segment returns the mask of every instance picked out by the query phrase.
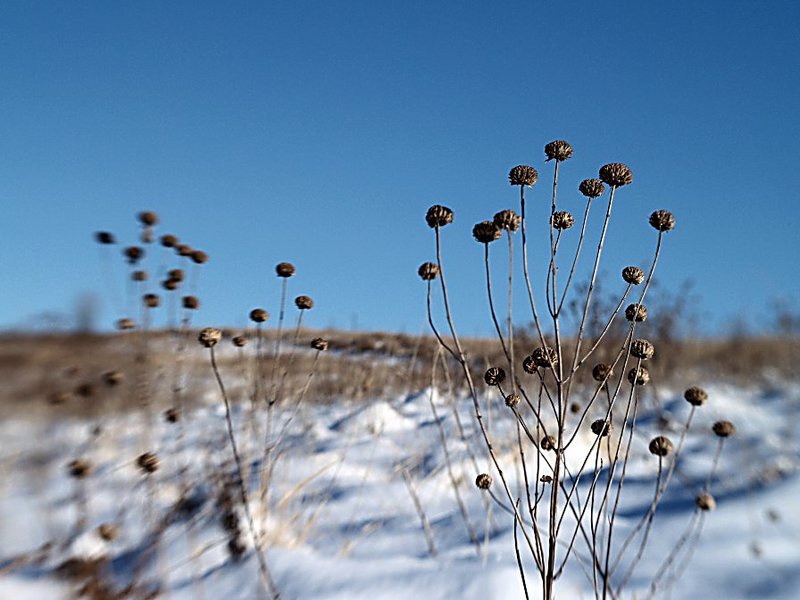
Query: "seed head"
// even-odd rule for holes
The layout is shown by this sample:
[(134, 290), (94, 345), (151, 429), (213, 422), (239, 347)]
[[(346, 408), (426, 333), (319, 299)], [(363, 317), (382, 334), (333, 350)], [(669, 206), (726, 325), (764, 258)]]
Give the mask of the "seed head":
[(492, 482), (492, 477), (486, 473), (482, 473), (477, 476), (475, 481), (476, 485), (479, 489), (486, 490), (490, 489)]
[(161, 282), (162, 288), (168, 291), (172, 291), (176, 290), (179, 286), (179, 282), (177, 280), (170, 278), (167, 279)]
[(82, 459), (74, 459), (68, 463), (67, 468), (69, 475), (76, 479), (85, 479), (91, 472), (91, 465), (88, 460)]
[(493, 218), (494, 224), (501, 229), (513, 232), (518, 230), (521, 220), (519, 215), (512, 210), (506, 209), (495, 214)]
[(506, 376), (505, 372), (502, 368), (498, 367), (491, 367), (485, 372), (484, 377), (486, 384), (492, 386), (501, 384), (505, 380)]
[(626, 319), (629, 321), (644, 322), (647, 318), (647, 309), (645, 305), (639, 304), (632, 304), (626, 307), (625, 313)]
[(673, 449), (673, 444), (666, 436), (657, 436), (650, 441), (649, 448), (650, 453), (657, 456), (664, 457), (668, 455)]
[(555, 449), (557, 444), (555, 437), (551, 435), (548, 435), (541, 438), (540, 443), (540, 448), (546, 451), (550, 451)]
[(189, 245), (185, 244), (180, 244), (175, 247), (176, 252), (179, 256), (186, 257), (191, 257), (194, 251)]
[(529, 374), (535, 374), (537, 370), (537, 366), (532, 355), (527, 355), (523, 360), (522, 366), (524, 371)]
[(538, 178), (538, 172), (532, 166), (524, 165), (518, 165), (511, 169), (508, 176), (510, 184), (514, 185), (532, 187), (536, 182)]
[(244, 336), (240, 335), (232, 338), (232, 343), (237, 347), (244, 347), (247, 343), (248, 339)]
[(117, 321), (116, 325), (118, 330), (129, 330), (134, 328), (135, 324), (133, 320), (129, 318), (122, 318)]
[(124, 249), (124, 255), (128, 260), (129, 264), (133, 265), (137, 263), (144, 255), (144, 251), (142, 248), (135, 246), (131, 246)]
[(196, 310), (200, 307), (200, 302), (197, 297), (192, 295), (182, 297), (182, 304), (184, 309), (191, 310)]
[(554, 228), (558, 230), (565, 230), (571, 228), (574, 224), (575, 221), (573, 216), (569, 212), (565, 211), (557, 211), (552, 214), (551, 218), (551, 222)]
[(158, 222), (158, 218), (157, 214), (151, 211), (143, 211), (138, 214), (138, 218), (141, 223), (145, 226), (153, 226)]
[(261, 308), (256, 308), (251, 310), (249, 316), (252, 321), (256, 323), (262, 323), (268, 320), (269, 316), (268, 312)]
[(157, 471), (159, 467), (159, 460), (156, 454), (151, 452), (145, 452), (137, 457), (136, 464), (143, 473), (148, 475)]
[(611, 366), (607, 364), (603, 363), (599, 363), (594, 366), (592, 372), (592, 376), (595, 381), (601, 382), (606, 380), (613, 375), (613, 370)]
[(502, 235), (502, 229), (493, 222), (488, 220), (477, 223), (473, 228), (472, 234), (477, 242), (487, 244), (499, 239)]
[(556, 140), (549, 143), (544, 147), (544, 151), (547, 157), (547, 161), (551, 160), (562, 161), (569, 159), (573, 153), (573, 149), (569, 143), (563, 140)]
[(452, 222), (453, 220), (453, 211), (447, 207), (439, 205), (433, 205), (428, 210), (426, 216), (426, 221), (430, 228), (442, 227)]
[(204, 251), (198, 250), (194, 250), (191, 255), (192, 261), (196, 264), (205, 264), (208, 260), (208, 255)]
[(314, 305), (312, 298), (306, 295), (300, 295), (295, 298), (295, 303), (296, 307), (300, 310), (310, 310)]
[(112, 233), (104, 231), (100, 231), (95, 233), (95, 238), (97, 243), (107, 245), (116, 243), (115, 237)]
[(736, 431), (735, 427), (731, 421), (725, 420), (715, 422), (712, 426), (712, 430), (715, 435), (722, 438), (726, 438), (734, 435)]
[(582, 407), (582, 405), (578, 402), (572, 402), (569, 407), (571, 413), (576, 414), (581, 411)]
[(119, 533), (117, 526), (111, 523), (103, 523), (97, 527), (97, 532), (101, 539), (107, 542), (111, 542), (117, 538)]
[(160, 237), (160, 242), (162, 246), (167, 248), (171, 248), (175, 247), (178, 243), (178, 238), (174, 235), (170, 234), (166, 234)]
[(687, 402), (694, 406), (701, 406), (709, 398), (707, 393), (704, 389), (694, 386), (687, 389), (684, 393), (684, 397)]
[(171, 423), (175, 423), (179, 421), (180, 417), (180, 413), (178, 409), (173, 407), (167, 409), (164, 413), (164, 418), (166, 422)]
[(695, 503), (698, 509), (705, 511), (710, 511), (716, 509), (716, 502), (714, 498), (711, 494), (706, 492), (698, 495), (695, 500)]
[(638, 285), (642, 283), (644, 279), (645, 275), (642, 269), (635, 266), (627, 266), (622, 271), (622, 278), (626, 283), (634, 285)]
[(540, 347), (535, 349), (531, 355), (534, 363), (537, 367), (547, 368), (548, 367), (554, 367), (558, 365), (558, 355), (556, 349), (549, 347)]
[(211, 327), (206, 327), (199, 332), (198, 340), (205, 348), (211, 348), (217, 344), (222, 338), (222, 331), (219, 329)]
[(323, 338), (314, 338), (311, 342), (310, 347), (318, 351), (324, 351), (328, 349), (329, 342)]
[(521, 400), (520, 396), (514, 393), (510, 393), (505, 398), (505, 403), (507, 407), (511, 408), (515, 408), (520, 404)]
[(540, 478), (540, 482), (544, 484), (548, 484), (553, 482), (552, 476), (548, 475), (542, 475)]
[(605, 183), (613, 187), (619, 187), (633, 183), (632, 171), (625, 165), (621, 163), (609, 163), (600, 168), (599, 173), (600, 179)]
[(609, 435), (613, 428), (610, 422), (606, 422), (604, 419), (598, 419), (592, 422), (591, 427), (592, 432), (601, 437), (605, 437)]
[(275, 268), (277, 276), (283, 278), (288, 278), (293, 276), (297, 272), (293, 264), (288, 262), (282, 262), (277, 264)]
[(630, 346), (631, 355), (642, 360), (647, 360), (653, 358), (655, 350), (654, 345), (646, 339), (635, 339)]
[(169, 270), (168, 274), (168, 278), (176, 281), (177, 282), (182, 282), (185, 277), (184, 270), (176, 268)]
[(124, 379), (124, 374), (118, 371), (109, 371), (104, 373), (102, 377), (103, 381), (106, 385), (110, 387), (114, 387), (120, 384)]
[(146, 281), (148, 277), (148, 273), (143, 270), (136, 270), (131, 273), (131, 277), (132, 281), (138, 282), (142, 282)]
[(584, 179), (579, 185), (579, 192), (586, 197), (591, 198), (595, 198), (600, 196), (605, 192), (605, 187), (600, 179)]
[(657, 210), (650, 215), (649, 220), (650, 225), (660, 232), (671, 230), (675, 227), (675, 217), (671, 212), (664, 210)]
[(627, 378), (629, 382), (633, 385), (643, 386), (647, 384), (650, 380), (650, 375), (645, 367), (639, 367), (638, 370), (634, 368), (629, 371)]
[(153, 293), (148, 293), (143, 296), (143, 301), (144, 305), (148, 308), (157, 308), (160, 304), (160, 299), (158, 295)]
[(429, 281), (433, 280), (437, 277), (439, 273), (439, 269), (437, 264), (432, 262), (424, 262), (418, 269), (418, 274), (421, 279), (425, 281)]

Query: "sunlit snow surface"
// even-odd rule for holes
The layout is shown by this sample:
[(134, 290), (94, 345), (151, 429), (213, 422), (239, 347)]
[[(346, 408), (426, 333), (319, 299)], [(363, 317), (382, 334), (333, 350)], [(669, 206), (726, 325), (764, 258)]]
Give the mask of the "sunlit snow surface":
[[(415, 396), (362, 404), (304, 405), (288, 428), (270, 496), (270, 514), (264, 515), (255, 492), (260, 459), (251, 453), (253, 437), (240, 433), (240, 443), (255, 472), (250, 499), (256, 521), (265, 523), (270, 544), (266, 556), (284, 599), (477, 599), (522, 597), (510, 517), (493, 505), (488, 532), (485, 499), (474, 486), (475, 469), (458, 432), (452, 403), (433, 394), (470, 521), (481, 540), (480, 550), (470, 541), (451, 486), (428, 391)], [(186, 441), (181, 440), (178, 426), (136, 415), (107, 417), (91, 423), (72, 419), (8, 418), (0, 426), (0, 598), (45, 600), (72, 597), (78, 586), (58, 569), (70, 559), (101, 559), (103, 572), (119, 587), (128, 583), (135, 571), (139, 582), (160, 582), (162, 598), (258, 599), (258, 565), (250, 548), (239, 563), (230, 559), (217, 503), (219, 474), (232, 470), (223, 410), (212, 402), (185, 418)], [(800, 388), (795, 383), (744, 389), (723, 385), (706, 385), (711, 400), (698, 411), (672, 483), (655, 518), (649, 544), (622, 597), (647, 598), (651, 580), (695, 514), (693, 498), (703, 485), (718, 442), (709, 431), (711, 423), (723, 417), (736, 423), (737, 435), (726, 442), (711, 488), (719, 507), (705, 516), (698, 541), (692, 538), (676, 559), (677, 577), (668, 570), (655, 598), (800, 598), (800, 480), (799, 467)], [(651, 503), (657, 461), (646, 452), (647, 441), (662, 430), (654, 416), (643, 411), (627, 476), (614, 537), (620, 542)], [(487, 397), (489, 423), (514, 494), (519, 470), (512, 462), (516, 432), (501, 401)], [(573, 558), (557, 584), (560, 598), (593, 598), (592, 583), (584, 572), (585, 546), (578, 542)], [(77, 531), (76, 483), (68, 477), (65, 464), (81, 455), (96, 465), (86, 484), (89, 525)], [(170, 513), (188, 481), (199, 510), (170, 518), (153, 555), (148, 553), (154, 524)], [(476, 433), (470, 401), (459, 402), (458, 412), (480, 469), (488, 469), (487, 454)], [(437, 553), (432, 557), (402, 471), (407, 470), (430, 522)], [(135, 457), (146, 448), (158, 452), (162, 468), (148, 481), (136, 470)], [(679, 391), (661, 391), (660, 397), (678, 424), (689, 413)], [(526, 573), (532, 599), (541, 595), (538, 575), (528, 556)], [(108, 522), (119, 526), (119, 538), (105, 542), (94, 528)], [(248, 529), (239, 506), (243, 542), (250, 544)], [(585, 451), (592, 438), (578, 437), (576, 447)], [(30, 559), (46, 542), (53, 545), (36, 560)], [(245, 409), (235, 413), (240, 428), (248, 416)], [(274, 417), (277, 424), (292, 412), (288, 409)], [(497, 497), (504, 497), (494, 475)]]

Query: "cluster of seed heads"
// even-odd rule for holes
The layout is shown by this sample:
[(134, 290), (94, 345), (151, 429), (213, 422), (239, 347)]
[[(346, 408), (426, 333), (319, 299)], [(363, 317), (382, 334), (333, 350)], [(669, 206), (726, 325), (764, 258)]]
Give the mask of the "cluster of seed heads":
[(500, 229), (514, 232), (518, 230), (521, 221), (520, 216), (512, 210), (508, 209), (499, 212), (494, 215), (493, 220), (494, 225)]
[(673, 214), (665, 210), (657, 210), (650, 215), (649, 222), (651, 226), (660, 232), (668, 231), (673, 229), (675, 225), (675, 218)]
[(452, 222), (453, 220), (453, 212), (450, 208), (440, 205), (433, 205), (428, 210), (426, 214), (426, 221), (430, 228), (442, 227)]
[(526, 165), (518, 165), (511, 169), (508, 176), (510, 185), (515, 186), (523, 186), (532, 187), (536, 182), (538, 178), (538, 173), (534, 167)]
[(545, 145), (544, 151), (548, 161), (552, 160), (561, 161), (569, 159), (573, 154), (573, 149), (569, 143), (563, 140), (555, 140)]
[(599, 178), (608, 185), (614, 188), (631, 184), (633, 180), (632, 172), (629, 167), (621, 163), (610, 163), (603, 166), (599, 169)]
[(603, 182), (599, 179), (584, 179), (579, 185), (578, 189), (581, 194), (588, 198), (596, 198), (600, 196), (604, 193), (605, 189)]
[(473, 228), (472, 234), (477, 242), (487, 244), (502, 238), (502, 229), (493, 222), (488, 220), (477, 223)]

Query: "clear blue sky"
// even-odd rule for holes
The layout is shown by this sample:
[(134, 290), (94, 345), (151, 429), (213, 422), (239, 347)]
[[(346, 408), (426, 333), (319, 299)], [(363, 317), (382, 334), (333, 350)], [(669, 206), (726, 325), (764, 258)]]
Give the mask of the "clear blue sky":
[(544, 180), (528, 195), (540, 221), (545, 218), (551, 165), (543, 163), (543, 144), (558, 137), (572, 142), (576, 156), (562, 166), (562, 207), (577, 214), (583, 206), (574, 188), (605, 162), (624, 161), (634, 170), (635, 184), (621, 190), (604, 267), (616, 288), (621, 265), (645, 262), (655, 238), (645, 221), (652, 209), (670, 208), (679, 224), (669, 235), (658, 280), (667, 289), (692, 278), (702, 327), (712, 332), (738, 316), (763, 325), (774, 297), (798, 301), (800, 158), (800, 9), (795, 2), (612, 2), (3, 2), (0, 12), (0, 196), (5, 225), (0, 244), (0, 328), (20, 326), (42, 311), (69, 311), (79, 294), (94, 290), (104, 301), (102, 325), (122, 316), (111, 305), (92, 232), (108, 228), (123, 242), (135, 241), (137, 210), (157, 210), (164, 228), (211, 255), (199, 279), (200, 323), (242, 325), (250, 308), (260, 305), (276, 313), (279, 292), (273, 264), (288, 259), (299, 267), (289, 292), (313, 295), (317, 305), (307, 318), (310, 325), (421, 331), (425, 290), (415, 274), (418, 264), (432, 257), (432, 237), (422, 218), (429, 204), (442, 203), (454, 208), (457, 220), (445, 230), (450, 283), (458, 297), (457, 314), (463, 333), (489, 332), (481, 278), (482, 249), (469, 236), (474, 223), (518, 202), (505, 176), (516, 163), (534, 164)]

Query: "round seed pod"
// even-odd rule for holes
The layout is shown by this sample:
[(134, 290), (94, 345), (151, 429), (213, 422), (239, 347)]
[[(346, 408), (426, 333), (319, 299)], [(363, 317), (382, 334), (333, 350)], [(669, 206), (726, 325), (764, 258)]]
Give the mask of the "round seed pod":
[(613, 375), (613, 370), (611, 366), (607, 364), (603, 363), (597, 363), (593, 368), (592, 372), (592, 376), (595, 381), (600, 382), (605, 381)]
[(232, 338), (232, 342), (235, 346), (240, 348), (245, 346), (246, 345), (248, 340), (245, 336), (240, 335)]
[(138, 214), (138, 218), (141, 223), (145, 226), (149, 227), (155, 225), (158, 221), (158, 217), (156, 213), (151, 211), (143, 211)]
[(641, 284), (644, 280), (645, 274), (643, 270), (635, 266), (627, 266), (622, 271), (622, 277), (625, 282), (632, 285), (637, 285)]
[(424, 262), (418, 269), (418, 274), (421, 279), (425, 281), (429, 281), (433, 280), (437, 277), (439, 273), (439, 269), (437, 264), (432, 262)]
[(210, 327), (206, 327), (199, 332), (198, 340), (205, 348), (211, 348), (217, 344), (222, 338), (222, 331), (219, 329)]
[(477, 476), (475, 481), (476, 485), (479, 489), (486, 490), (490, 489), (492, 482), (492, 477), (486, 473), (482, 473)]
[(196, 310), (200, 307), (200, 302), (197, 297), (192, 295), (182, 297), (182, 304), (184, 309), (191, 310)]
[(125, 248), (123, 252), (125, 256), (128, 260), (129, 264), (133, 265), (137, 263), (144, 255), (144, 251), (142, 248), (135, 246), (130, 246)]
[(314, 305), (312, 298), (306, 295), (301, 295), (296, 297), (294, 301), (296, 306), (300, 310), (310, 310)]
[(554, 436), (550, 435), (542, 437), (539, 444), (541, 449), (546, 451), (550, 451), (555, 449), (557, 445), (557, 442)]
[(540, 347), (535, 349), (531, 355), (534, 363), (537, 367), (547, 368), (548, 367), (556, 367), (559, 361), (557, 352), (554, 348), (548, 347)]
[(545, 154), (547, 157), (547, 161), (551, 160), (562, 161), (569, 159), (573, 153), (573, 149), (569, 143), (563, 140), (555, 140), (545, 145), (544, 150)]
[(522, 366), (524, 371), (529, 374), (535, 374), (537, 370), (537, 366), (532, 355), (527, 355), (523, 360)]
[(189, 245), (185, 244), (178, 244), (175, 248), (176, 252), (179, 256), (186, 257), (191, 257), (194, 251)]
[(571, 228), (574, 224), (575, 221), (573, 216), (569, 212), (565, 211), (557, 211), (552, 214), (551, 218), (551, 222), (554, 228), (558, 230), (565, 230)]
[(116, 525), (109, 523), (103, 523), (97, 527), (97, 532), (100, 538), (107, 542), (113, 541), (118, 537), (119, 531)]
[(179, 287), (179, 283), (176, 279), (169, 278), (161, 282), (162, 287), (167, 291), (173, 291)]
[(538, 173), (534, 167), (526, 165), (518, 165), (511, 169), (508, 176), (510, 185), (524, 186), (531, 187), (535, 184), (538, 178)]
[(620, 187), (626, 185), (631, 184), (633, 180), (632, 172), (627, 166), (621, 163), (610, 163), (601, 167), (599, 171), (599, 178), (605, 183), (613, 187)]
[(136, 462), (138, 468), (145, 474), (149, 475), (157, 471), (159, 467), (159, 460), (156, 454), (151, 452), (145, 452), (137, 457)]
[(324, 351), (328, 349), (329, 344), (327, 340), (323, 338), (314, 338), (311, 342), (310, 347), (318, 351)]
[(610, 422), (607, 422), (603, 419), (597, 419), (591, 423), (591, 428), (592, 432), (601, 437), (606, 437), (614, 429)]
[(520, 396), (514, 393), (510, 393), (505, 398), (505, 403), (507, 407), (511, 408), (515, 408), (520, 404), (521, 400)]
[(651, 440), (648, 447), (651, 454), (662, 457), (667, 456), (673, 449), (673, 445), (670, 439), (664, 436), (657, 436)]
[(249, 317), (253, 322), (258, 323), (262, 323), (268, 320), (270, 314), (265, 310), (261, 308), (256, 308), (250, 311)]
[(701, 406), (709, 398), (707, 393), (704, 389), (694, 386), (687, 389), (684, 393), (684, 397), (687, 402), (694, 406)]
[(572, 414), (576, 414), (581, 411), (582, 407), (581, 403), (576, 402), (572, 402), (569, 407), (570, 411)]
[(75, 387), (74, 394), (77, 396), (84, 398), (88, 398), (93, 396), (95, 392), (94, 384), (88, 382), (84, 382)]
[(194, 250), (191, 255), (192, 261), (196, 264), (205, 264), (208, 260), (208, 255), (204, 251), (198, 250)]
[(517, 231), (520, 225), (521, 220), (519, 215), (512, 210), (506, 209), (495, 214), (493, 218), (494, 224), (501, 229), (513, 232)]
[(107, 245), (116, 243), (115, 237), (112, 233), (105, 231), (95, 232), (95, 239), (97, 243)]
[(639, 304), (632, 304), (626, 307), (625, 313), (626, 319), (629, 321), (644, 322), (647, 318), (647, 309), (645, 305)]
[(731, 421), (725, 420), (715, 422), (712, 426), (712, 430), (715, 435), (722, 438), (726, 438), (734, 435), (736, 431), (735, 427)]
[(707, 493), (702, 493), (697, 496), (695, 500), (695, 504), (697, 508), (703, 511), (710, 511), (716, 509), (716, 502), (714, 498), (711, 494)]
[(139, 282), (143, 282), (148, 279), (148, 275), (146, 271), (142, 270), (136, 270), (131, 273), (131, 277), (132, 281)]
[(675, 217), (671, 212), (664, 210), (657, 210), (650, 215), (649, 222), (652, 227), (661, 232), (672, 230), (675, 225)]
[(544, 484), (549, 484), (553, 482), (552, 476), (548, 475), (542, 475), (540, 478), (540, 482)]
[(275, 268), (277, 276), (283, 278), (288, 278), (293, 276), (297, 272), (293, 264), (288, 262), (282, 262), (277, 264)]
[(177, 268), (169, 270), (168, 274), (168, 278), (173, 280), (177, 282), (181, 282), (184, 281), (185, 275), (184, 270)]
[(654, 345), (646, 339), (636, 339), (631, 342), (630, 349), (631, 355), (637, 358), (644, 360), (652, 359), (655, 351)]
[(114, 387), (122, 383), (124, 379), (123, 373), (116, 371), (109, 371), (102, 374), (102, 379), (105, 384), (110, 387)]
[(174, 235), (170, 234), (166, 234), (160, 237), (160, 242), (162, 246), (167, 248), (171, 248), (175, 247), (178, 243), (178, 238)]
[(74, 459), (67, 464), (67, 469), (70, 476), (76, 479), (84, 479), (90, 475), (91, 471), (91, 464), (88, 460), (82, 459)]
[(477, 223), (473, 228), (472, 235), (477, 242), (487, 244), (492, 242), (501, 238), (502, 234), (502, 229), (493, 222), (488, 220)]
[(147, 308), (157, 308), (160, 304), (160, 299), (158, 295), (153, 293), (148, 293), (143, 296), (143, 300), (144, 304)]
[(172, 424), (178, 422), (180, 418), (180, 413), (178, 409), (174, 407), (166, 409), (164, 413), (164, 418), (166, 422)]
[(504, 369), (497, 367), (491, 367), (485, 372), (484, 377), (486, 384), (492, 386), (501, 384), (505, 380), (506, 376)]
[(453, 212), (450, 208), (440, 205), (433, 205), (428, 210), (426, 214), (426, 221), (430, 228), (442, 227), (452, 222), (453, 220)]
[(650, 380), (650, 375), (646, 368), (640, 366), (638, 369), (634, 368), (629, 371), (627, 378), (629, 382), (633, 385), (643, 386), (647, 384)]
[(132, 319), (128, 318), (122, 318), (117, 321), (116, 325), (118, 330), (130, 330), (135, 327), (135, 323)]
[(591, 198), (595, 198), (600, 196), (605, 192), (605, 187), (600, 179), (584, 179), (579, 185), (579, 192), (586, 197)]

